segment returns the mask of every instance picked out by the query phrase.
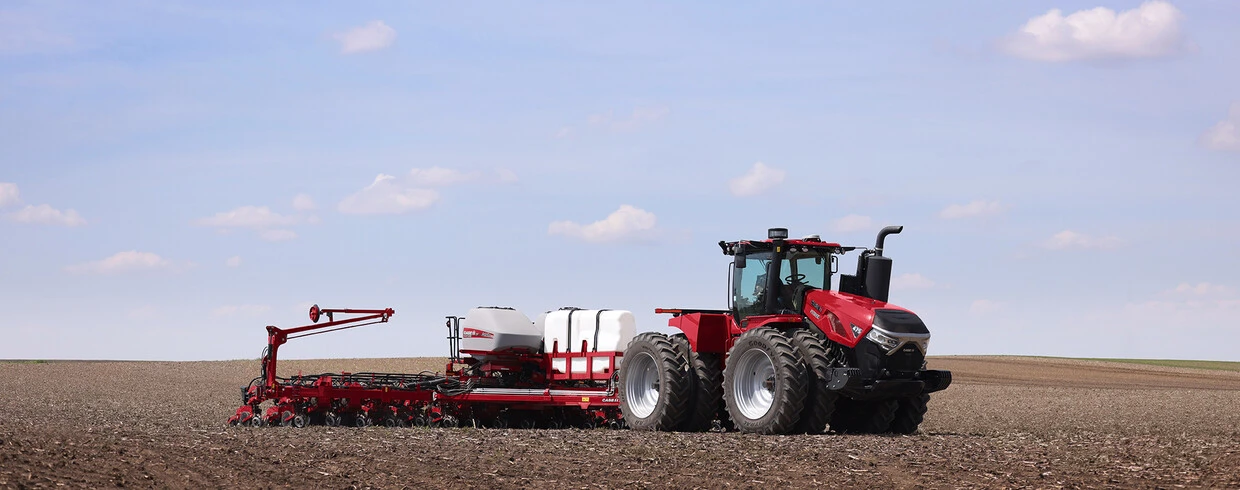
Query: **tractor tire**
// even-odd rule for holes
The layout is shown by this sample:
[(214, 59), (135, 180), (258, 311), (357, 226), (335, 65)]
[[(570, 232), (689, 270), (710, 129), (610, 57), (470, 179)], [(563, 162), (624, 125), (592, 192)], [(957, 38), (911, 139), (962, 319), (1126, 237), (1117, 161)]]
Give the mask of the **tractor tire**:
[(820, 434), (825, 432), (834, 410), (838, 394), (827, 389), (831, 371), (823, 336), (817, 332), (808, 328), (800, 328), (790, 332), (792, 343), (806, 363), (808, 382), (804, 407), (795, 430), (797, 433)]
[(890, 432), (898, 434), (912, 434), (916, 432), (919, 425), (923, 421), (930, 395), (924, 393), (919, 395), (903, 398), (898, 401), (899, 406), (895, 413), (895, 417), (890, 426)]
[(631, 428), (638, 430), (670, 431), (676, 429), (685, 419), (688, 414), (692, 383), (691, 374), (685, 356), (667, 336), (660, 333), (648, 332), (637, 335), (626, 348), (618, 377), (620, 406), (623, 416)]
[(806, 395), (807, 375), (804, 360), (781, 331), (770, 327), (760, 327), (742, 334), (729, 352), (724, 371), (724, 397), (730, 419), (738, 430), (748, 433), (771, 434), (786, 434), (794, 431), (803, 409)]
[(831, 419), (830, 426), (835, 432), (847, 434), (878, 434), (888, 432), (895, 417), (899, 404), (897, 400), (882, 400), (860, 401), (840, 397), (836, 402), (836, 408)]
[(700, 432), (712, 429), (722, 403), (723, 377), (721, 362), (717, 354), (700, 353), (693, 351), (686, 337), (682, 334), (675, 334), (671, 338), (681, 352), (685, 353), (685, 359), (693, 374), (691, 378), (691, 400), (689, 404), (689, 413), (677, 430), (688, 432)]

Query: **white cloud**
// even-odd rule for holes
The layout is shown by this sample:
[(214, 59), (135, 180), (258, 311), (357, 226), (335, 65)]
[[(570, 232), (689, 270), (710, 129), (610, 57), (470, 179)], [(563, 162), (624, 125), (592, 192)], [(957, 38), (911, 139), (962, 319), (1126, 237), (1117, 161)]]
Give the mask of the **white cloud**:
[(568, 126), (564, 126), (555, 133), (554, 137), (558, 139), (562, 139), (570, 137), (574, 132), (572, 127)]
[(1125, 305), (1124, 311), (1137, 319), (1161, 318), (1183, 325), (1208, 325), (1226, 327), (1240, 310), (1240, 298), (1232, 297), (1173, 299), (1162, 299), (1130, 303)]
[(851, 214), (833, 221), (832, 229), (837, 232), (850, 232), (866, 230), (872, 228), (873, 226), (871, 217), (853, 214)]
[(786, 171), (770, 167), (762, 162), (756, 162), (747, 173), (730, 181), (729, 185), (732, 195), (741, 197), (758, 195), (777, 186), (783, 182), (786, 176)]
[(10, 183), (0, 182), (0, 208), (21, 203), (20, 194), (18, 187), (15, 183)]
[(519, 180), (517, 174), (511, 170), (502, 168), (495, 171), (500, 182), (507, 183), (517, 182)]
[(1134, 9), (1117, 13), (1113, 10), (1102, 7), (1079, 11), (1066, 16), (1058, 9), (1052, 9), (1045, 14), (1030, 19), (1020, 30), (1001, 42), (1001, 48), (1012, 56), (1038, 61), (1059, 62), (1083, 60), (1152, 58), (1174, 55), (1185, 51), (1188, 46), (1181, 35), (1180, 26), (1183, 15), (1177, 8), (1165, 1), (1148, 1)]
[(1174, 290), (1169, 292), (1183, 295), (1208, 296), (1225, 296), (1234, 294), (1234, 290), (1224, 285), (1208, 283), (1209, 282), (1201, 282), (1196, 284), (1184, 283), (1179, 284)]
[[(227, 233), (231, 230), (239, 228), (253, 230), (259, 238), (268, 241), (281, 241), (295, 239), (298, 235), (287, 227), (302, 224), (316, 224), (320, 222), (316, 216), (296, 215), (282, 215), (265, 206), (243, 206), (226, 212), (222, 212), (210, 217), (199, 219), (195, 223), (201, 226), (215, 227), (220, 232)], [(313, 202), (306, 195), (297, 195), (292, 202), (295, 208), (304, 209), (313, 207)]]
[(653, 213), (625, 204), (602, 220), (585, 225), (569, 221), (559, 221), (551, 223), (548, 228), (548, 234), (553, 235), (561, 235), (595, 243), (625, 241), (640, 241), (653, 238), (657, 218)]
[(83, 274), (107, 274), (133, 271), (169, 269), (174, 265), (172, 261), (151, 252), (123, 251), (101, 260), (69, 266), (65, 268), (68, 272)]
[(381, 21), (377, 20), (369, 22), (365, 25), (334, 34), (333, 38), (340, 42), (342, 54), (351, 54), (379, 50), (389, 47), (395, 42), (397, 35), (395, 30)]
[[(79, 226), (87, 223), (74, 209), (60, 210), (46, 204), (39, 205), (28, 205), (18, 210), (3, 214), (4, 219), (14, 222), (28, 224), (58, 225), (65, 226)], [(0, 208), (21, 204), (21, 198), (19, 188), (15, 183), (0, 182)]]
[(1005, 208), (999, 201), (993, 201), (976, 200), (966, 204), (952, 204), (943, 209), (939, 214), (940, 217), (946, 219), (954, 219), (996, 216), (1004, 212)]
[(223, 228), (241, 228), (262, 229), (281, 226), (288, 226), (301, 223), (303, 219), (296, 216), (284, 216), (274, 212), (265, 206), (242, 206), (230, 211), (218, 213), (211, 217), (199, 219), (196, 224), (204, 226)]
[(453, 169), (439, 167), (413, 168), (404, 178), (380, 173), (369, 186), (343, 199), (338, 205), (338, 211), (347, 214), (399, 214), (427, 209), (439, 201), (441, 196), (434, 188), (446, 187), (459, 184), (485, 180), (491, 182), (511, 182), (517, 180), (516, 174), (509, 170), (499, 169), (493, 174), (485, 174), (480, 171), (465, 172)]
[(62, 211), (45, 204), (40, 205), (28, 205), (17, 211), (6, 213), (5, 218), (11, 221), (28, 224), (38, 224), (72, 226), (79, 226), (87, 223), (75, 210), (69, 209)]
[(312, 198), (306, 194), (299, 194), (294, 197), (292, 204), (293, 208), (298, 211), (311, 211), (316, 209), (316, 206)]
[(1054, 250), (1081, 249), (1098, 249), (1103, 250), (1116, 248), (1123, 243), (1119, 238), (1112, 236), (1092, 236), (1068, 230), (1064, 230), (1054, 235), (1050, 238), (1042, 243), (1042, 247)]
[(1232, 104), (1227, 118), (1219, 122), (1200, 136), (1200, 143), (1209, 149), (1224, 151), (1240, 151), (1240, 101)]
[(265, 313), (271, 309), (268, 305), (226, 305), (215, 308), (211, 311), (212, 316), (221, 317), (256, 316)]
[(439, 167), (431, 167), (426, 169), (416, 168), (412, 169), (409, 174), (409, 183), (414, 186), (423, 187), (442, 187), (476, 180), (481, 177), (481, 173), (476, 171), (470, 172), (462, 172), (454, 169), (450, 169)]
[(394, 176), (383, 174), (379, 174), (371, 184), (363, 189), (343, 199), (338, 205), (338, 210), (345, 214), (398, 214), (427, 209), (439, 200), (440, 196), (435, 190), (407, 187), (398, 183)]
[(996, 312), (1002, 309), (1005, 305), (1001, 302), (985, 299), (979, 299), (972, 302), (969, 312), (974, 315), (985, 315)]
[(270, 229), (268, 230), (263, 230), (259, 232), (259, 237), (264, 240), (273, 242), (290, 240), (294, 239), (298, 236), (294, 231), (286, 229)]
[(936, 286), (935, 282), (917, 273), (906, 273), (892, 278), (891, 285), (893, 289), (911, 290), (916, 289), (930, 289)]
[(226, 258), (225, 265), (231, 268), (235, 268), (240, 266), (242, 262), (242, 258), (239, 256), (234, 256), (227, 259)]

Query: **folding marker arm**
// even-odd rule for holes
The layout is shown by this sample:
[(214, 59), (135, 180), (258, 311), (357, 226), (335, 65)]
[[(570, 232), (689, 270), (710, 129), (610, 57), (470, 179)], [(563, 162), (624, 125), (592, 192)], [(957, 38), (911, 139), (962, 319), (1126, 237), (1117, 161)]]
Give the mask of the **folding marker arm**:
[[(277, 355), (278, 347), (291, 339), (314, 335), (380, 323), (386, 323), (394, 313), (394, 309), (390, 308), (382, 309), (322, 309), (314, 304), (309, 311), (309, 316), (313, 324), (287, 329), (282, 329), (275, 326), (266, 326), (269, 336), (268, 350), (262, 361), (262, 372), (266, 388), (270, 389), (276, 387), (276, 375)], [(357, 317), (334, 320), (335, 314), (354, 315), (363, 315)], [(329, 321), (322, 324), (316, 324), (322, 316), (326, 316)]]

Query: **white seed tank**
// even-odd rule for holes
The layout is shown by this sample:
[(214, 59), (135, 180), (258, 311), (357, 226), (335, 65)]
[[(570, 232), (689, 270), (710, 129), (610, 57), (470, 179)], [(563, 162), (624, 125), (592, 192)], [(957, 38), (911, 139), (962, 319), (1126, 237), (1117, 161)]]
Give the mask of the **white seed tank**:
[[(540, 327), (532, 322), (525, 314), (512, 308), (494, 307), (478, 307), (470, 310), (460, 322), (461, 331), (460, 350), (465, 351), (475, 351), (492, 352), (510, 349), (527, 349), (532, 352), (538, 352), (543, 338), (543, 333)], [(472, 354), (473, 357), (486, 357), (481, 354)]]
[[(541, 327), (545, 351), (572, 352), (600, 352), (623, 351), (636, 333), (635, 318), (630, 311), (620, 310), (562, 309), (541, 314), (537, 323)], [(586, 358), (574, 358), (572, 362), (572, 372), (583, 373), (587, 370)], [(566, 359), (552, 359), (552, 369), (561, 372), (567, 372)], [(603, 372), (607, 367), (605, 362), (594, 361), (594, 372)]]

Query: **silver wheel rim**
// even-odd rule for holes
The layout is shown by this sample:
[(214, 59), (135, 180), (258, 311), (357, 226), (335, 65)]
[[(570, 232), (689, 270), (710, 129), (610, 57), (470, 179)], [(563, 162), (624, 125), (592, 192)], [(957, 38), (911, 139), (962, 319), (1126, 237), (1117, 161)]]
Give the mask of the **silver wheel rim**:
[(633, 414), (637, 418), (647, 418), (653, 413), (659, 400), (659, 372), (657, 363), (650, 353), (642, 352), (637, 355), (635, 359), (625, 359), (627, 370), (624, 385), (624, 394), (626, 402)]
[(738, 408), (742, 415), (751, 420), (760, 419), (768, 413), (774, 402), (775, 370), (772, 360), (765, 352), (759, 349), (751, 349), (742, 354), (736, 365), (737, 373), (732, 386)]

